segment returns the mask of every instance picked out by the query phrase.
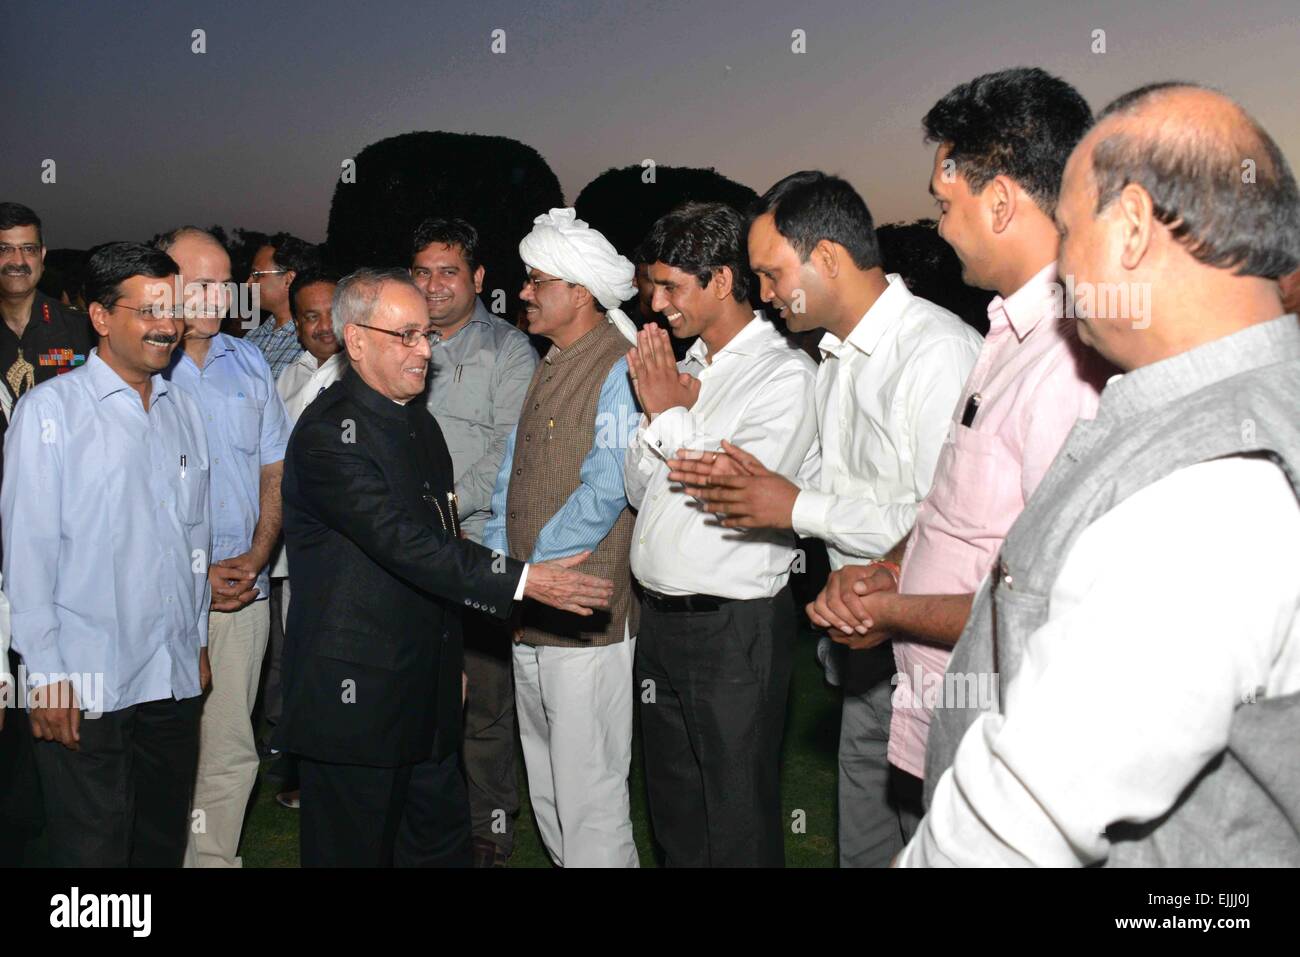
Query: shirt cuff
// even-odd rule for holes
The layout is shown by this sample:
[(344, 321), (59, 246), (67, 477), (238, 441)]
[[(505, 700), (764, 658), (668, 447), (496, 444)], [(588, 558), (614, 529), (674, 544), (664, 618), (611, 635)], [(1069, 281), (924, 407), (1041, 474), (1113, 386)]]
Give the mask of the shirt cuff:
[(680, 437), (684, 429), (684, 419), (688, 411), (685, 407), (680, 406), (669, 409), (658, 415), (644, 430), (642, 437), (648, 448), (652, 449), (664, 460), (675, 457), (681, 441)]
[(525, 564), (514, 595), (513, 600), (517, 602), (523, 599), (530, 567), (530, 564)]
[(828, 540), (828, 520), (829, 512), (835, 498), (833, 494), (803, 488), (798, 494), (792, 509), (792, 529), (801, 537)]

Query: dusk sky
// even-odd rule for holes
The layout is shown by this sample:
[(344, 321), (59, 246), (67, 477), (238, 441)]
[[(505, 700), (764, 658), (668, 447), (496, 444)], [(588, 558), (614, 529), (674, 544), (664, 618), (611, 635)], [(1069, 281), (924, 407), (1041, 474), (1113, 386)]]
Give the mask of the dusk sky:
[[(1013, 65), (1039, 65), (1075, 84), (1096, 109), (1121, 92), (1151, 80), (1188, 79), (1218, 87), (1240, 100), (1278, 141), (1294, 168), (1300, 165), (1300, 8), (1295, 0), (1075, 2), (1045, 6), (1040, 0), (861, 2), (498, 2), (340, 2), (60, 3), (5, 0), (0, 55), (8, 91), (0, 133), (0, 198), (30, 204), (44, 220), (48, 245), (82, 247), (114, 239), (143, 239), (179, 223), (293, 231), (312, 241), (322, 241), (340, 163), (378, 139), (416, 129), (508, 135), (538, 149), (558, 176), (568, 202), (602, 170), (651, 158), (661, 165), (709, 166), (760, 191), (793, 169), (817, 167), (845, 175), (862, 191), (879, 223), (933, 214), (926, 188), (932, 150), (921, 142), (920, 119), (935, 100), (960, 81)], [(206, 31), (206, 54), (191, 53), (194, 29)], [(505, 30), (506, 52), (491, 53), (492, 31)], [(41, 183), (42, 162), (55, 160), (56, 183)], [(791, 52), (795, 29), (806, 31), (806, 53)], [(1105, 30), (1105, 53), (1093, 53), (1094, 30)]]

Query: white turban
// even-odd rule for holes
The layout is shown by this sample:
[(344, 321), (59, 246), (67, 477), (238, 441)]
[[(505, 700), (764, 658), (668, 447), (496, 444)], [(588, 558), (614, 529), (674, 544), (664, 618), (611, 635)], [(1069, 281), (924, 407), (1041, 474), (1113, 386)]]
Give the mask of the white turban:
[(519, 250), (521, 258), (526, 265), (567, 281), (584, 286), (605, 309), (608, 318), (631, 343), (636, 343), (636, 326), (618, 307), (636, 294), (634, 264), (617, 251), (602, 234), (577, 217), (574, 208), (555, 208), (535, 219), (533, 230), (520, 241)]

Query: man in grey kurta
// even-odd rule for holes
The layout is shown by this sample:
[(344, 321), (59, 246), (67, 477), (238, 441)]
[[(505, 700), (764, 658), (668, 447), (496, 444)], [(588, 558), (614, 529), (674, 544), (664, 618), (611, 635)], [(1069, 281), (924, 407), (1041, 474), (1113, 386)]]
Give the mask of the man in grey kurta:
[[(898, 862), (909, 866), (1006, 864), (1218, 867), (1300, 865), (1300, 505), (1300, 324), (1283, 307), (1276, 280), (1300, 265), (1300, 190), (1277, 145), (1238, 105), (1223, 95), (1183, 84), (1161, 84), (1124, 95), (1107, 108), (1068, 162), (1056, 217), (1061, 236), (1060, 276), (1071, 290), (1081, 340), (1126, 372), (1106, 385), (1095, 420), (1078, 422), (1009, 534), (952, 656), (927, 742), (927, 815)], [(999, 679), (994, 707), (982, 713), (969, 702), (971, 685), (990, 673)], [(1251, 177), (1240, 176), (1243, 155), (1254, 159)]]
[[(481, 544), (496, 477), (538, 358), (526, 335), (487, 310), (477, 295), (483, 291), (484, 268), (477, 260), (478, 233), (464, 220), (431, 219), (420, 225), (413, 240), (412, 278), (425, 295), (431, 323), (442, 336), (433, 346), (426, 408), (438, 420), (452, 458), (461, 529), (465, 537)], [(514, 746), (514, 699), (511, 677), (510, 637), (505, 629), (485, 616), (465, 614), (465, 669), (468, 683), (464, 754), (469, 790), (476, 865), (503, 864), (513, 850), (513, 822), (518, 810)]]

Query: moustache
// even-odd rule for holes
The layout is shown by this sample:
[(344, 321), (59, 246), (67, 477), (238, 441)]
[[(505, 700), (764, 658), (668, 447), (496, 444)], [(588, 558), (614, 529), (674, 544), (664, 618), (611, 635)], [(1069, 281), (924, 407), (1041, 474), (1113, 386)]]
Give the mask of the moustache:
[(178, 337), (174, 335), (148, 335), (143, 338), (143, 341), (153, 344), (160, 345), (173, 345), (178, 341)]
[(0, 274), (7, 275), (30, 275), (31, 271), (30, 267), (24, 266), (19, 267), (7, 267), (0, 271)]

